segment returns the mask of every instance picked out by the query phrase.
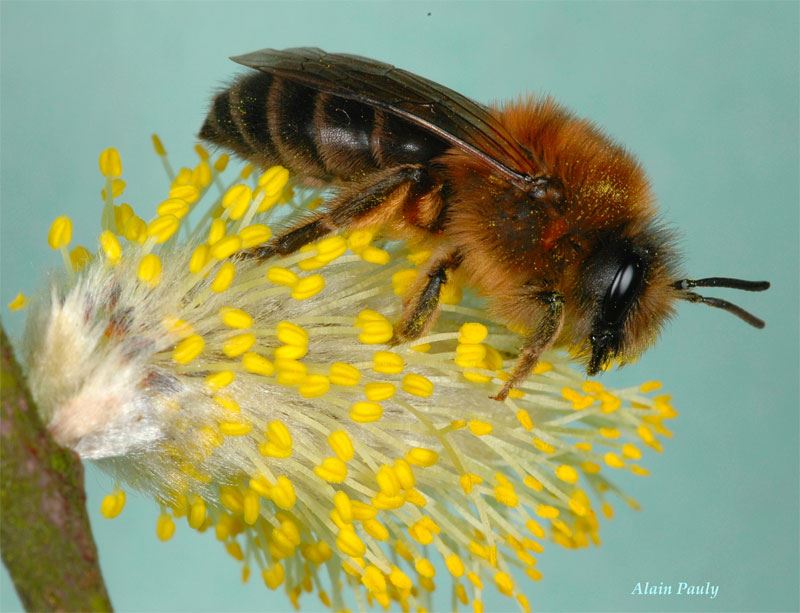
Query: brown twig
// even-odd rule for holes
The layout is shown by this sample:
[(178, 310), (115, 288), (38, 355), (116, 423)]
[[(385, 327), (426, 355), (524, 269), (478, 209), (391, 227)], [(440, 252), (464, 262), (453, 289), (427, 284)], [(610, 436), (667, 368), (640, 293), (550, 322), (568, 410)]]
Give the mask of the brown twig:
[(0, 504), (0, 546), (2, 557), (24, 606), (30, 611), (111, 611), (112, 607), (98, 564), (98, 556), (86, 511), (82, 464), (76, 454), (60, 447), (53, 441), (42, 424), (4, 330), (0, 327)]

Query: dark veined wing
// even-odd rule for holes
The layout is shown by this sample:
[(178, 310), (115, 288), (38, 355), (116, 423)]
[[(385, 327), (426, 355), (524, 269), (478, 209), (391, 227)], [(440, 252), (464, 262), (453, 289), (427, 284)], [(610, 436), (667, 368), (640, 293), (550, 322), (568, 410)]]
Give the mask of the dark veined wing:
[(498, 119), (491, 114), (487, 108), (441, 85), (385, 63), (353, 55), (327, 53), (317, 48), (294, 48), (285, 50), (266, 49), (231, 58), (238, 63), (345, 98), (352, 99), (385, 110), (425, 129), (454, 146), (481, 159), (508, 177), (513, 184), (523, 188), (529, 183), (530, 177), (526, 170), (537, 164), (530, 154), (512, 137)]

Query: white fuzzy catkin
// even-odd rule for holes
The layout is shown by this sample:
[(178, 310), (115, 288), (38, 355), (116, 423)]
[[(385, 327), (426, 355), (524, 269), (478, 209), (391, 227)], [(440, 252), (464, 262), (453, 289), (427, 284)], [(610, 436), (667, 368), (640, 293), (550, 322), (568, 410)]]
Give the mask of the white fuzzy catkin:
[[(667, 397), (649, 395), (660, 386), (653, 381), (637, 388), (607, 391), (599, 382), (585, 382), (560, 353), (548, 353), (525, 384), (503, 403), (490, 400), (513, 365), (519, 338), (484, 313), (461, 303), (459, 288), (447, 287), (442, 315), (432, 333), (408, 346), (386, 347), (404, 292), (426, 254), (372, 244), (369, 231), (329, 238), (288, 257), (262, 261), (232, 252), (268, 236), (265, 226), (285, 202), (303, 208), (309, 201), (291, 197), (284, 169), (270, 169), (249, 187), (243, 179), (226, 188), (205, 154), (196, 168), (180, 170), (158, 218), (146, 225), (125, 205), (115, 205), (122, 165), (114, 149), (100, 157), (107, 180), (100, 251), (88, 264), (83, 250), (65, 251), (72, 230), (63, 219), (54, 224), (49, 243), (64, 253), (71, 270), (32, 302), (23, 346), (32, 393), (56, 439), (109, 470), (119, 481), (153, 496), (163, 508), (156, 532), (165, 541), (173, 534), (175, 517), (202, 531), (212, 526), (230, 554), (242, 562), (245, 581), (255, 565), (269, 588), (284, 587), (295, 602), (306, 587), (315, 590), (325, 605), (342, 609), (347, 585), (382, 605), (429, 606), (437, 558), (446, 562), (455, 599), (480, 610), (486, 582), (528, 609), (527, 587), (517, 585), (512, 572), (516, 566), (537, 580), (536, 556), (547, 538), (570, 548), (598, 542), (597, 502), (610, 517), (609, 491), (621, 495), (606, 477), (608, 471), (625, 470), (642, 475), (640, 442), (660, 451), (659, 435), (669, 435), (661, 421), (675, 416)], [(216, 182), (221, 195), (186, 238), (181, 237), (187, 214)], [(116, 515), (125, 500), (111, 497), (105, 514)], [(330, 596), (318, 577), (329, 574)]]

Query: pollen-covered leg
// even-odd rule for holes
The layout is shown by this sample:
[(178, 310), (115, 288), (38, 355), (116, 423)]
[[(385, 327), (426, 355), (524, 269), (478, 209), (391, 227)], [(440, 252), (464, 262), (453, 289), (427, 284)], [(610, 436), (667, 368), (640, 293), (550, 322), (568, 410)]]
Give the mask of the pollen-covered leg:
[[(355, 223), (362, 220), (371, 213), (375, 213), (380, 207), (403, 200), (413, 185), (422, 181), (426, 175), (420, 166), (408, 164), (396, 167), (371, 177), (369, 182), (346, 190), (334, 199), (328, 206), (326, 212), (304, 221), (299, 225), (278, 236), (267, 245), (244, 253), (263, 259), (278, 255), (289, 255), (309, 243), (339, 229), (346, 228)], [(378, 219), (376, 225), (385, 220)]]
[(505, 400), (511, 390), (524, 381), (538, 361), (541, 354), (551, 346), (560, 332), (563, 322), (563, 296), (557, 292), (542, 292), (535, 297), (544, 307), (544, 315), (537, 328), (525, 341), (510, 379), (505, 384), (497, 395), (491, 398), (501, 401)]
[(454, 270), (460, 265), (462, 258), (458, 252), (452, 252), (433, 262), (426, 273), (424, 281), (418, 282), (405, 306), (400, 320), (396, 324), (391, 344), (398, 344), (402, 342), (419, 338), (436, 320), (438, 314), (439, 300), (442, 287), (447, 283), (447, 270)]

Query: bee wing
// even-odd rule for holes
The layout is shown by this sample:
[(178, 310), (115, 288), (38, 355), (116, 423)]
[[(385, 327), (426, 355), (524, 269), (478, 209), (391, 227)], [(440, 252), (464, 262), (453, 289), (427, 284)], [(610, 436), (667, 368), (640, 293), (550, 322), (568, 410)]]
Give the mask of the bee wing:
[(441, 85), (385, 63), (353, 55), (327, 53), (317, 48), (295, 48), (284, 50), (266, 49), (231, 58), (235, 62), (345, 98), (352, 99), (394, 114), (429, 131), (454, 146), (481, 159), (506, 175), (513, 184), (524, 187), (530, 179), (528, 171), (537, 164), (531, 153), (526, 151), (487, 108)]

